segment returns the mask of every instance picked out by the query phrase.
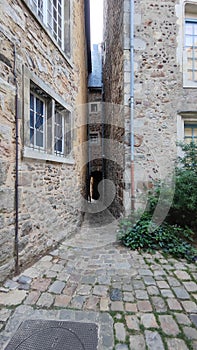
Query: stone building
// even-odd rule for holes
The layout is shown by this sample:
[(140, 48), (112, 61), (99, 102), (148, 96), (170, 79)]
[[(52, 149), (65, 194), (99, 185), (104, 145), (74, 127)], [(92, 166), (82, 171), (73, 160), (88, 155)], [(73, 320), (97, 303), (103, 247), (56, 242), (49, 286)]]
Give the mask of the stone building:
[[(117, 215), (123, 212), (129, 213), (132, 205), (136, 208), (145, 206), (144, 192), (151, 187), (154, 180), (161, 179), (167, 182), (171, 181), (174, 169), (174, 164), (177, 154), (177, 140), (194, 140), (197, 135), (197, 45), (197, 0), (158, 1), (142, 0), (137, 1), (131, 0), (105, 0), (104, 13), (105, 19), (103, 80), (105, 104), (110, 106), (105, 117), (108, 122), (106, 130), (106, 138), (113, 140), (108, 146), (109, 158), (106, 169), (106, 176), (114, 181), (116, 188), (116, 195), (112, 204), (112, 211)], [(117, 153), (117, 159), (110, 158), (113, 153)], [(111, 113), (112, 108), (118, 112)]]
[(88, 179), (90, 182), (90, 187), (91, 197), (94, 199), (98, 199), (99, 195), (97, 188), (99, 183), (102, 179), (104, 174), (103, 173), (104, 168), (103, 165), (103, 135), (104, 129), (102, 97), (102, 49), (101, 45), (93, 44), (91, 52), (91, 58), (92, 68), (91, 72), (89, 76), (88, 85)]
[(80, 0), (76, 1), (69, 0), (47, 1), (25, 0), (2, 0), (0, 6), (0, 167), (0, 280), (4, 279), (14, 269), (28, 264), (36, 257), (53, 247), (62, 239), (68, 235), (80, 224), (81, 216), (80, 199), (85, 187), (86, 169), (86, 155), (81, 153), (81, 144), (87, 140), (86, 119), (86, 113), (79, 114), (79, 106), (87, 103), (87, 93), (88, 71), (90, 67), (89, 1)]

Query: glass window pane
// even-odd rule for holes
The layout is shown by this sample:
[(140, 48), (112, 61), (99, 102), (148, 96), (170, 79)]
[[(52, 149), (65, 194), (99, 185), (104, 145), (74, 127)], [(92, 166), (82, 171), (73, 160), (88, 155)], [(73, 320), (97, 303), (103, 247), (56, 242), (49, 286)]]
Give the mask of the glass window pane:
[(185, 136), (187, 136), (192, 137), (192, 127), (185, 127)]
[(187, 56), (188, 58), (192, 58), (193, 56), (193, 52), (192, 48), (187, 48)]
[(187, 46), (191, 47), (193, 44), (193, 37), (191, 36), (186, 36), (186, 46)]
[(30, 107), (33, 111), (34, 109), (34, 97), (31, 93), (30, 95)]
[(34, 145), (34, 129), (30, 128), (30, 144)]
[(196, 137), (197, 135), (197, 126), (195, 127), (193, 127), (193, 136)]
[(43, 147), (43, 133), (41, 133), (41, 132), (37, 130), (36, 133), (36, 145), (39, 147)]
[(197, 81), (197, 71), (195, 70), (193, 74), (193, 77), (194, 81)]
[(33, 127), (34, 129), (34, 112), (32, 111), (30, 111), (30, 127)]
[(188, 34), (192, 35), (193, 30), (192, 26), (193, 28), (192, 23), (188, 23), (186, 22), (185, 30), (186, 34)]
[(187, 68), (190, 70), (192, 70), (193, 66), (193, 60), (189, 59), (187, 61)]
[(41, 115), (43, 115), (43, 103), (40, 99), (36, 98), (36, 112)]
[(188, 80), (193, 80), (193, 75), (192, 71), (188, 71)]
[(192, 140), (192, 138), (185, 138), (185, 140), (184, 140), (186, 144), (189, 144)]
[(43, 130), (43, 128), (44, 118), (42, 116), (38, 115), (36, 115), (36, 121), (35, 128), (38, 129)]

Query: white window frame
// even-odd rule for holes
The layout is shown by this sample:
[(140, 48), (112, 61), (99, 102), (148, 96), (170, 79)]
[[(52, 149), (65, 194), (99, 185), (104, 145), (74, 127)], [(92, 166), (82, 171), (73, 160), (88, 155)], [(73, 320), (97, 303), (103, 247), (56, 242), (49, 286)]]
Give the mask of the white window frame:
[(191, 22), (196, 22), (197, 20), (197, 4), (196, 0), (189, 0), (191, 1), (183, 2), (183, 19), (182, 38), (180, 35), (178, 41), (179, 43), (177, 53), (179, 52), (180, 46), (179, 46), (182, 41), (182, 50), (183, 52), (182, 59), (183, 57), (181, 65), (183, 73), (183, 87), (190, 88), (197, 88), (197, 81), (192, 80), (188, 78), (188, 62), (187, 57), (186, 36), (186, 22), (190, 21)]
[[(30, 92), (30, 96), (31, 94), (34, 98), (34, 107), (33, 111), (34, 115), (34, 127), (31, 127), (30, 123), (29, 126), (29, 132), (32, 128), (34, 131), (34, 141), (35, 142), (31, 143), (31, 136), (30, 139), (30, 146), (35, 149), (37, 149), (43, 151), (45, 150), (46, 142), (46, 106), (45, 101), (42, 97), (35, 93), (31, 91)], [(36, 129), (37, 131), (36, 124), (36, 117), (37, 113), (36, 108), (36, 99), (39, 99), (43, 104), (43, 133), (42, 131), (43, 137), (43, 146), (38, 146), (36, 143)], [(29, 120), (30, 122), (30, 118), (31, 108), (30, 106), (29, 113)]]
[[(185, 138), (185, 125), (190, 124), (196, 124), (197, 126), (197, 111), (189, 112), (185, 111), (187, 112), (181, 112), (177, 117), (177, 141), (180, 142), (184, 142)], [(182, 157), (184, 153), (183, 152), (180, 146), (177, 147), (177, 152), (178, 156)]]
[[(95, 114), (99, 112), (100, 110), (100, 103), (94, 102), (90, 103), (89, 104), (89, 114)], [(94, 106), (96, 106), (96, 111), (92, 110), (94, 109)]]
[[(46, 27), (49, 31), (54, 39), (61, 48), (63, 51), (64, 49), (64, 0), (56, 0), (57, 2), (56, 11), (57, 9), (57, 29), (58, 30), (54, 31), (54, 13), (53, 9), (54, 5), (52, 0), (41, 0), (42, 2), (43, 9), (42, 14), (42, 18), (39, 14), (39, 0), (30, 0), (30, 6), (32, 10)], [(49, 4), (51, 4), (52, 8), (51, 12), (49, 12), (53, 15), (51, 21), (52, 25), (50, 25), (48, 17), (49, 9)], [(61, 38), (60, 40), (59, 31), (59, 21), (61, 24)], [(59, 13), (58, 8), (59, 10), (59, 3), (60, 5), (61, 9), (61, 13), (60, 22), (59, 19)], [(56, 37), (57, 34), (57, 39)]]
[[(197, 131), (197, 120), (192, 122), (185, 121), (184, 126), (184, 140), (189, 139), (190, 139), (190, 143), (192, 140), (193, 142), (197, 142), (197, 136), (195, 136), (193, 132), (195, 128)], [(190, 136), (186, 136), (185, 134), (185, 130), (188, 126), (189, 128), (189, 125), (192, 130), (192, 134), (190, 138)]]
[[(23, 102), (24, 100), (23, 111), (23, 149), (22, 153), (24, 158), (29, 158), (39, 160), (44, 160), (61, 163), (71, 164), (71, 165), (75, 164), (72, 153), (73, 137), (73, 127), (72, 108), (57, 94), (39, 78), (25, 67), (23, 67), (24, 95)], [(45, 101), (45, 135), (44, 148), (36, 147), (30, 143), (30, 93), (37, 95), (39, 99)], [(55, 152), (54, 147), (54, 141), (55, 127), (54, 123), (55, 119), (55, 110), (58, 110), (63, 115), (63, 149), (64, 153)], [(69, 136), (69, 140), (65, 138)]]
[[(53, 150), (54, 154), (59, 155), (64, 155), (65, 136), (65, 127), (64, 129), (65, 122), (65, 118), (62, 112), (57, 109), (56, 107), (54, 115), (54, 143)], [(62, 151), (58, 151), (55, 149), (56, 141), (58, 141), (61, 140), (62, 146)], [(59, 127), (61, 126), (61, 132), (62, 137), (59, 137), (56, 133), (56, 127), (60, 126)], [(60, 124), (56, 122), (56, 118), (57, 112), (61, 117), (61, 125)]]
[[(197, 75), (197, 55), (194, 54), (194, 37), (197, 37), (197, 35), (194, 34), (194, 24), (197, 29), (197, 18), (195, 19), (186, 18), (185, 21), (185, 49), (187, 57), (187, 77), (189, 73), (188, 71), (190, 70), (191, 71), (192, 77), (192, 79), (187, 78), (189, 82), (190, 81), (196, 84), (197, 82), (197, 78), (195, 81), (194, 76), (195, 75)], [(186, 34), (186, 25), (190, 23), (192, 26), (192, 33), (190, 36), (192, 40), (192, 44), (190, 47), (192, 51), (191, 58), (192, 65), (191, 69), (188, 68), (188, 58), (187, 51), (189, 48), (188, 44), (187, 46), (186, 43), (186, 37), (189, 37), (189, 34)], [(195, 45), (196, 50), (197, 52), (197, 42)]]

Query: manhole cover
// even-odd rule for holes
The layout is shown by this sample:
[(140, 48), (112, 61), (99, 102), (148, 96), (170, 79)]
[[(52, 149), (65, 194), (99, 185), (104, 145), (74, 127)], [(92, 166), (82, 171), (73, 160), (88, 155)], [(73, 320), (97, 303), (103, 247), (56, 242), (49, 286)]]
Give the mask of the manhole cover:
[(29, 320), (23, 322), (7, 346), (5, 350), (73, 350), (96, 350), (98, 343), (98, 328), (96, 324), (74, 322), (62, 321), (63, 322), (57, 321), (33, 320)]

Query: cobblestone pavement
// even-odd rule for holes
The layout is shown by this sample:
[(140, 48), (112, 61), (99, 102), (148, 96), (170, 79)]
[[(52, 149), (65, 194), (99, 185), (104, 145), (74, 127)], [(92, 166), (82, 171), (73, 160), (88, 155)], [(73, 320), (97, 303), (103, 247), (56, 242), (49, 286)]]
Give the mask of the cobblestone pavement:
[(42, 258), (31, 267), (25, 270), (21, 275), (6, 281), (4, 286), (0, 288), (0, 349), (3, 350), (22, 321), (26, 319), (44, 319), (67, 320), (98, 323), (99, 327), (99, 350), (106, 350), (164, 350), (180, 350), (197, 349), (197, 264), (189, 264), (185, 261), (171, 258), (167, 260), (159, 252), (154, 255), (131, 251), (120, 245), (116, 240), (117, 224), (108, 213), (95, 214), (97, 215), (88, 214), (79, 233), (60, 244), (58, 248)]

